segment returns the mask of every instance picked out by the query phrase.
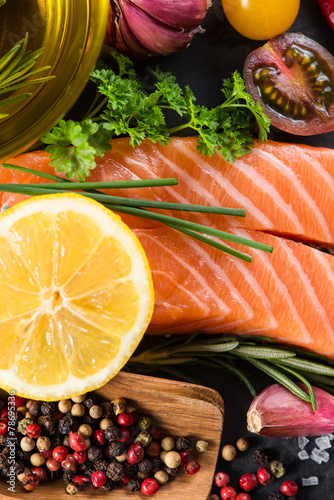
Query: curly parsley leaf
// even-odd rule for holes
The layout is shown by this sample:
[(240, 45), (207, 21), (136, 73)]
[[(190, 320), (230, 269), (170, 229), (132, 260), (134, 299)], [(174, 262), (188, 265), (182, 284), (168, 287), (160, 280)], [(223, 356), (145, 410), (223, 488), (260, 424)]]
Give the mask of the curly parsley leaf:
[[(213, 156), (218, 151), (230, 162), (241, 156), (250, 153), (253, 145), (254, 125), (257, 125), (257, 135), (261, 141), (265, 140), (269, 129), (270, 121), (263, 112), (259, 103), (255, 104), (250, 95), (246, 92), (244, 82), (240, 74), (236, 72), (228, 79), (224, 80), (222, 90), (225, 100), (217, 107), (210, 109), (196, 104), (196, 98), (189, 86), (182, 89), (172, 74), (156, 70), (151, 73), (156, 79), (154, 90), (148, 93), (136, 72), (134, 64), (128, 57), (112, 50), (112, 54), (118, 65), (118, 74), (103, 64), (99, 64), (92, 74), (90, 79), (96, 84), (98, 95), (96, 112), (89, 112), (89, 118), (79, 122), (62, 120), (53, 130), (45, 135), (42, 140), (48, 145), (46, 149), (50, 154), (52, 159), (51, 163), (59, 173), (64, 171), (69, 179), (76, 177), (81, 181), (88, 177), (96, 165), (94, 156), (102, 156), (111, 149), (110, 140), (118, 136), (128, 136), (133, 147), (138, 146), (145, 138), (166, 145), (171, 139), (171, 135), (187, 130), (192, 131), (198, 136), (197, 149), (200, 154)], [(168, 128), (165, 110), (176, 112), (183, 121), (179, 126)]]

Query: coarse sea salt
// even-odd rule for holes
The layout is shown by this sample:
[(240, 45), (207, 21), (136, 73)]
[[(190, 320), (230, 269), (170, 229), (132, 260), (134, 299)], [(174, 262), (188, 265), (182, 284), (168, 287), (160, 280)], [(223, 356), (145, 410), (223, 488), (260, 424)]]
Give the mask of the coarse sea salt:
[(309, 455), (306, 450), (301, 450), (298, 454), (298, 456), (300, 460), (304, 460), (309, 458)]
[(309, 439), (305, 438), (307, 437), (301, 436), (299, 437), (298, 438), (298, 445), (301, 450), (303, 450), (308, 443), (309, 443)]
[(315, 443), (320, 450), (324, 450), (332, 447), (329, 437), (330, 436), (321, 436), (315, 439)]
[(327, 451), (318, 449), (319, 448), (314, 448), (311, 453), (310, 458), (319, 464), (320, 464), (323, 462), (328, 462), (328, 461), (330, 457), (329, 453)]
[(302, 487), (303, 486), (319, 485), (319, 481), (318, 477), (314, 476), (307, 478), (301, 478)]

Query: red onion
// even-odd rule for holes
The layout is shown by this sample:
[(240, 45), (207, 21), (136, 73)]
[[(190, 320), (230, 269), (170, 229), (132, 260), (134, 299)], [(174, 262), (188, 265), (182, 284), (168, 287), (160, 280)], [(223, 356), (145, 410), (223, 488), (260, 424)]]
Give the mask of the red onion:
[(156, 55), (168, 55), (179, 51), (188, 46), (196, 32), (204, 32), (200, 26), (205, 17), (208, 8), (211, 4), (211, 0), (110, 0), (109, 17), (105, 43), (116, 48), (120, 51), (137, 58), (146, 58)]

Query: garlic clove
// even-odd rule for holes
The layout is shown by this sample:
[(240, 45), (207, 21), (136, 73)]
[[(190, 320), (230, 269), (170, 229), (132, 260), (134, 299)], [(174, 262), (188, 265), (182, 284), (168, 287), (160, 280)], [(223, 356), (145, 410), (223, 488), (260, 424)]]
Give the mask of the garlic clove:
[(174, 53), (188, 46), (193, 37), (194, 33), (201, 29), (191, 30), (191, 31), (174, 28), (155, 19), (127, 0), (119, 0), (119, 5), (128, 27), (140, 44), (150, 52), (165, 55)]
[[(292, 437), (316, 435), (320, 435), (334, 432), (334, 397), (325, 391), (316, 387), (313, 387), (317, 403), (317, 411), (313, 410), (311, 403), (302, 400), (293, 394), (287, 389), (279, 384), (273, 384), (265, 389), (254, 399), (249, 408), (247, 415), (247, 428), (251, 432), (272, 437)], [(308, 392), (306, 386), (302, 384), (298, 384), (307, 394)]]
[(131, 0), (131, 3), (135, 5), (149, 15), (165, 24), (178, 28), (190, 30), (200, 25), (204, 19), (208, 8), (211, 3), (206, 0), (179, 0), (164, 0), (160, 1), (154, 0)]
[(121, 12), (118, 21), (118, 35), (126, 49), (121, 48), (121, 45), (115, 46), (120, 50), (127, 53), (132, 55), (138, 59), (154, 56), (148, 49), (143, 46), (135, 36), (129, 27), (122, 13)]

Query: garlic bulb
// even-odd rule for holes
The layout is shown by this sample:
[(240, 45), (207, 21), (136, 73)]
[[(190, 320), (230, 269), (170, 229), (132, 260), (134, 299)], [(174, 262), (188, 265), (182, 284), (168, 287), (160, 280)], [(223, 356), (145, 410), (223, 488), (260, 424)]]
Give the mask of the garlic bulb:
[[(292, 437), (318, 435), (334, 432), (334, 397), (325, 391), (316, 387), (313, 388), (317, 403), (317, 408), (314, 412), (311, 403), (302, 400), (293, 394), (287, 389), (279, 384), (273, 384), (266, 388), (255, 398), (251, 404), (247, 414), (247, 428), (251, 432), (272, 437)], [(302, 384), (298, 384), (306, 393), (308, 389)]]
[(208, 8), (211, 4), (211, 0), (110, 0), (109, 18), (105, 41), (106, 44), (114, 47), (120, 51), (141, 59), (157, 55), (166, 55), (174, 53), (188, 46), (196, 32), (203, 32), (200, 26), (205, 17)]

